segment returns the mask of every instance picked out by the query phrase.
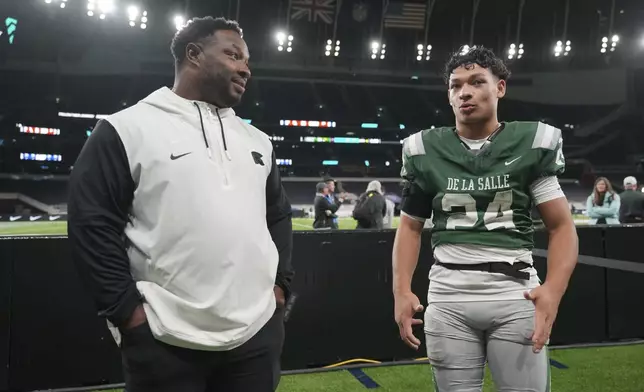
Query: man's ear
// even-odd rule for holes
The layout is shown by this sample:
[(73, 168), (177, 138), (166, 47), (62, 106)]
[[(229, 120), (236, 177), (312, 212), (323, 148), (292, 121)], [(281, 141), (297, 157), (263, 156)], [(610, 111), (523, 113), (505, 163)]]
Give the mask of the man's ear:
[(497, 98), (499, 98), (500, 99), (504, 97), (506, 93), (506, 81), (504, 80), (499, 80), (497, 83), (497, 91), (498, 89)]
[(193, 43), (189, 43), (186, 47), (186, 60), (187, 60), (194, 64), (198, 66), (200, 61), (200, 56), (202, 52), (200, 47)]

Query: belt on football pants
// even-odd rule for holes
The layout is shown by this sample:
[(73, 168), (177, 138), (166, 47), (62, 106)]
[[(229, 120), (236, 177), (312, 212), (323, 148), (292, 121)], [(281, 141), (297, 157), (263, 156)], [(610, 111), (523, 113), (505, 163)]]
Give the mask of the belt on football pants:
[(529, 280), (530, 276), (529, 272), (520, 271), (523, 269), (531, 267), (530, 264), (523, 262), (517, 262), (512, 264), (501, 262), (494, 262), (475, 264), (465, 264), (443, 263), (436, 260), (434, 264), (453, 270), (465, 270), (489, 272), (499, 273), (522, 280)]

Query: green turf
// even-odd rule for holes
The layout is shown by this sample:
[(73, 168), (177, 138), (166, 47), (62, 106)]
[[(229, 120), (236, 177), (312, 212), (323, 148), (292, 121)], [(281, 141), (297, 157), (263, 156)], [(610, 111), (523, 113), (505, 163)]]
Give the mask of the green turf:
[[(67, 231), (66, 222), (8, 222), (4, 223), (0, 223), (0, 235), (66, 235)], [(312, 230), (313, 219), (303, 218), (293, 218), (293, 229), (297, 231)], [(356, 223), (352, 218), (339, 218), (339, 228), (343, 230), (350, 230), (355, 229)], [(399, 217), (394, 217), (394, 227), (398, 227)]]
[[(551, 368), (552, 380), (552, 390), (558, 392), (640, 392), (644, 389), (644, 346), (640, 345), (554, 350), (550, 352), (551, 358), (569, 367), (568, 369)], [(379, 390), (390, 392), (406, 392), (411, 391), (434, 392), (429, 365), (418, 365), (365, 368), (364, 372), (380, 385)], [(365, 387), (346, 371), (339, 371), (282, 377), (278, 392), (357, 392), (366, 391)], [(483, 392), (495, 391), (490, 374), (486, 372)]]

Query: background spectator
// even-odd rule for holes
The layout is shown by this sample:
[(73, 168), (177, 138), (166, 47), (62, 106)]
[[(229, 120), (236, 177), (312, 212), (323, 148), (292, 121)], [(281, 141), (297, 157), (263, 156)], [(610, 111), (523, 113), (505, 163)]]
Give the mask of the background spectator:
[(625, 178), (623, 182), (624, 188), (624, 192), (620, 194), (620, 199), (619, 218), (621, 223), (644, 223), (644, 194), (638, 190), (638, 186), (636, 178), (631, 176)]
[(366, 192), (360, 196), (352, 215), (357, 222), (357, 229), (383, 229), (383, 219), (386, 214), (386, 204), (384, 196), (382, 194), (382, 184), (378, 181), (371, 181), (368, 185)]
[(620, 197), (614, 191), (610, 182), (604, 177), (599, 177), (595, 183), (593, 191), (587, 200), (587, 212), (590, 219), (589, 224), (619, 224)]
[(332, 229), (334, 226), (333, 220), (337, 218), (335, 214), (339, 207), (337, 205), (330, 202), (328, 197), (329, 193), (329, 186), (325, 183), (321, 182), (316, 185), (316, 196), (314, 202), (315, 219), (313, 225), (313, 229)]

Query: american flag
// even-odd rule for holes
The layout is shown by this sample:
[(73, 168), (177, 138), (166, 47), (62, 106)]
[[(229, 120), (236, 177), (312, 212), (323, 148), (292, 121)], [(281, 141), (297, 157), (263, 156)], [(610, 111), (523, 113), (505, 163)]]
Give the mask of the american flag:
[(399, 2), (394, 2), (387, 6), (384, 18), (384, 28), (392, 28), (415, 29), (421, 30), (425, 28), (426, 4)]
[(316, 22), (320, 20), (328, 24), (333, 24), (336, 6), (336, 0), (292, 0), (291, 6), (292, 8), (291, 19), (297, 20), (305, 18), (310, 22)]

